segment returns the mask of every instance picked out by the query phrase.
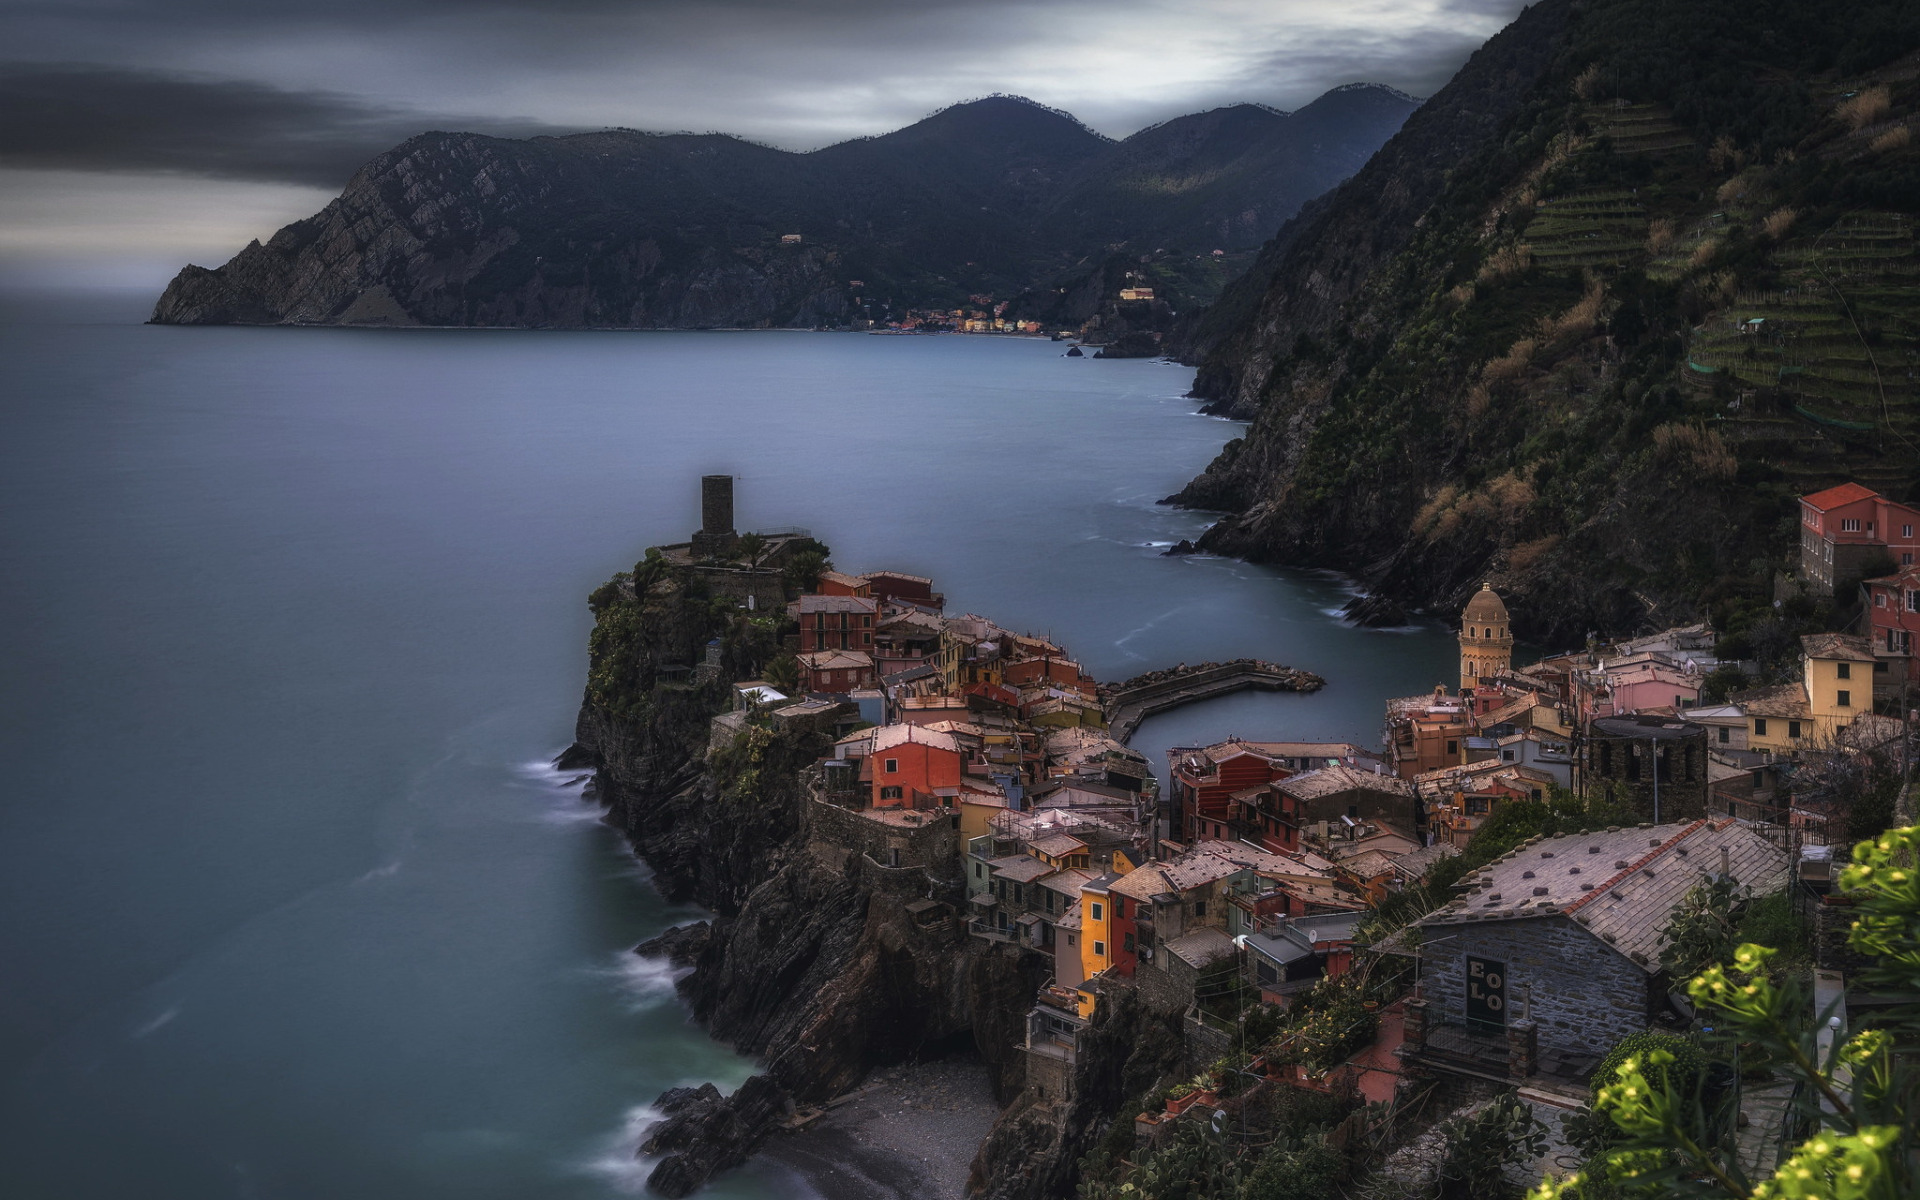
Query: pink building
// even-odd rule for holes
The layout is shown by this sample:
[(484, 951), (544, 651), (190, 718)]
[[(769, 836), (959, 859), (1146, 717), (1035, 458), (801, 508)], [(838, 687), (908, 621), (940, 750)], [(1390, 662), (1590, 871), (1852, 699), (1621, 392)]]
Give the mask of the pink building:
[(1824, 594), (1833, 594), (1861, 582), (1864, 570), (1886, 555), (1898, 567), (1914, 566), (1920, 551), (1920, 510), (1892, 501), (1858, 483), (1849, 483), (1801, 498), (1801, 575)]

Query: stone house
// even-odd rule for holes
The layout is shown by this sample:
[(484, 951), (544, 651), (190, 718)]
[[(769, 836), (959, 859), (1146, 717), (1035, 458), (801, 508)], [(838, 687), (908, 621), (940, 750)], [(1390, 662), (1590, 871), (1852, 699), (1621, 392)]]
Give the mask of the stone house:
[(1606, 790), (1623, 799), (1638, 814), (1663, 821), (1700, 817), (1706, 811), (1709, 780), (1706, 728), (1676, 718), (1645, 715), (1603, 718), (1592, 721), (1582, 753), (1582, 793), (1592, 796)]
[[(1728, 874), (1758, 896), (1779, 890), (1789, 879), (1786, 854), (1734, 820), (1700, 820), (1534, 839), (1463, 881), (1468, 891), (1381, 945), (1383, 950), (1418, 958), (1418, 989), (1433, 1065), (1445, 1066), (1448, 1054), (1471, 1054), (1474, 1037), (1496, 1042), (1501, 1059), (1507, 1034), (1518, 1031), (1543, 1064), (1552, 1062), (1561, 1074), (1584, 1075), (1621, 1038), (1647, 1028), (1666, 1007), (1670, 982), (1660, 967), (1661, 935), (1689, 890), (1715, 875)], [(1452, 1029), (1452, 1051), (1438, 1031)]]

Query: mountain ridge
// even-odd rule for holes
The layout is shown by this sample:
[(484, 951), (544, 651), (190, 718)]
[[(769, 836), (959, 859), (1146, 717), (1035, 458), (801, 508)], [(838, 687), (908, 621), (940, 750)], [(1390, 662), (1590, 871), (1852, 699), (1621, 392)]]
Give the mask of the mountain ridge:
[(990, 96), (950, 106), (902, 129), (797, 153), (726, 135), (614, 130), (519, 139), (446, 131), (420, 133), (369, 161), (326, 209), (244, 249), (221, 268), (185, 267), (155, 306), (156, 323), (412, 324), (664, 328), (752, 325), (857, 326), (912, 307), (956, 307), (986, 293), (1021, 311), (1058, 307), (1047, 285), (1088, 257), (1174, 248), (1190, 260), (1161, 290), (1200, 299), (1219, 266), (1191, 263), (1217, 248), (1244, 255), (1308, 197), (1342, 179), (1412, 111), (1411, 101), (1373, 85), (1343, 88), (1290, 115), (1262, 113), (1263, 136), (1243, 143), (1221, 133), (1238, 105), (1165, 123), (1115, 141), (1066, 114), (1020, 97)]

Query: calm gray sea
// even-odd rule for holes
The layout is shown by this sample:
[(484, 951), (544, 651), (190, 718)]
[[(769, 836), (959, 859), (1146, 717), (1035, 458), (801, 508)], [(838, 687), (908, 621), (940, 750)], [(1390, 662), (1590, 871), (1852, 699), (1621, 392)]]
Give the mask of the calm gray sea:
[[(152, 328), (138, 324), (151, 297), (11, 295), (0, 312), (0, 1128), (0, 1194), (16, 1199), (568, 1200), (638, 1192), (631, 1156), (649, 1099), (675, 1082), (743, 1079), (749, 1064), (688, 1026), (665, 973), (626, 948), (693, 911), (671, 907), (547, 762), (567, 741), (583, 678), (588, 590), (655, 544), (694, 527), (699, 474), (737, 473), (740, 527), (809, 526), (846, 569), (892, 566), (935, 577), (955, 607), (1059, 638), (1103, 679), (1179, 662), (1252, 654), (1322, 671), (1332, 683), (1316, 697), (1233, 697), (1151, 722), (1135, 743), (1144, 750), (1230, 735), (1378, 740), (1381, 698), (1445, 681), (1454, 656), (1444, 631), (1363, 632), (1337, 622), (1337, 579), (1157, 553), (1206, 522), (1157, 506), (1239, 429), (1192, 413), (1188, 371), (1164, 364), (1070, 359), (1040, 340), (773, 333), (631, 334)], [(792, 1189), (767, 1167), (729, 1176), (714, 1195), (766, 1198)]]

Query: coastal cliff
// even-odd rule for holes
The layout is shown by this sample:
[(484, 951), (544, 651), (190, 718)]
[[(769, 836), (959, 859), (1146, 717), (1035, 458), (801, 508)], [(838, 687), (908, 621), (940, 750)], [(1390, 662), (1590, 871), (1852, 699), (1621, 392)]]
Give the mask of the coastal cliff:
[(1179, 328), (1175, 351), (1198, 368), (1194, 392), (1212, 411), (1252, 422), (1173, 502), (1224, 514), (1200, 544), (1219, 553), (1347, 571), (1376, 595), (1379, 608), (1456, 606), (1488, 578), (1517, 604), (1527, 637), (1558, 641), (1710, 618), (1736, 631), (1770, 605), (1772, 577), (1796, 550), (1793, 497), (1851, 477), (1901, 499), (1920, 489), (1920, 305), (1912, 291), (1920, 154), (1915, 136), (1920, 19), (1910, 5), (1543, 0), (1488, 42), (1357, 175), (1292, 220), (1212, 309)]
[(1244, 104), (1180, 118), (1114, 142), (1067, 115), (1012, 96), (958, 104), (900, 131), (797, 154), (718, 134), (651, 134), (625, 130), (523, 140), (439, 131), (417, 136), (369, 162), (323, 211), (248, 246), (224, 266), (183, 268), (154, 308), (155, 323), (575, 328), (866, 327), (923, 307), (941, 311), (999, 296), (1014, 315), (1078, 325), (1113, 297), (1106, 260), (1151, 252), (1165, 260), (1154, 277), (1164, 303), (1203, 302), (1225, 277), (1217, 249), (1239, 261), (1307, 200), (1351, 174), (1417, 105), (1415, 99), (1378, 85), (1347, 85), (1290, 114)]
[[(640, 587), (625, 573), (596, 592), (589, 683), (565, 766), (595, 768), (594, 793), (671, 898), (695, 901), (715, 912), (711, 927), (677, 930), (647, 948), (693, 968), (680, 990), (696, 1016), (716, 1037), (764, 1062), (764, 1073), (729, 1097), (683, 1090), (661, 1098), (666, 1120), (651, 1133), (646, 1152), (662, 1156), (651, 1179), (655, 1191), (681, 1197), (749, 1155), (793, 1105), (818, 1104), (849, 1091), (874, 1068), (971, 1049), (984, 1061), (1003, 1104), (1025, 1096), (1021, 1052), (1027, 1012), (1046, 973), (1012, 947), (968, 938), (947, 915), (932, 920), (909, 906), (958, 889), (959, 849), (946, 823), (917, 835), (930, 852), (905, 866), (881, 865), (844, 812), (808, 798), (806, 769), (830, 747), (821, 734), (751, 727), (717, 748), (709, 742), (710, 719), (726, 707), (726, 678), (754, 677), (779, 648), (780, 618), (746, 614), (708, 596), (696, 580), (642, 565)], [(979, 1189), (1007, 1199), (1063, 1194), (1074, 1163), (1122, 1097), (1114, 1083), (1090, 1086), (1068, 1115), (1028, 1102), (1004, 1119), (975, 1169)], [(1111, 1018), (1114, 1063), (1141, 1055), (1137, 1011)], [(691, 680), (674, 665), (691, 662), (717, 638), (722, 668), (708, 680)], [(1097, 1073), (1106, 1055), (1094, 1051), (1081, 1069)]]

